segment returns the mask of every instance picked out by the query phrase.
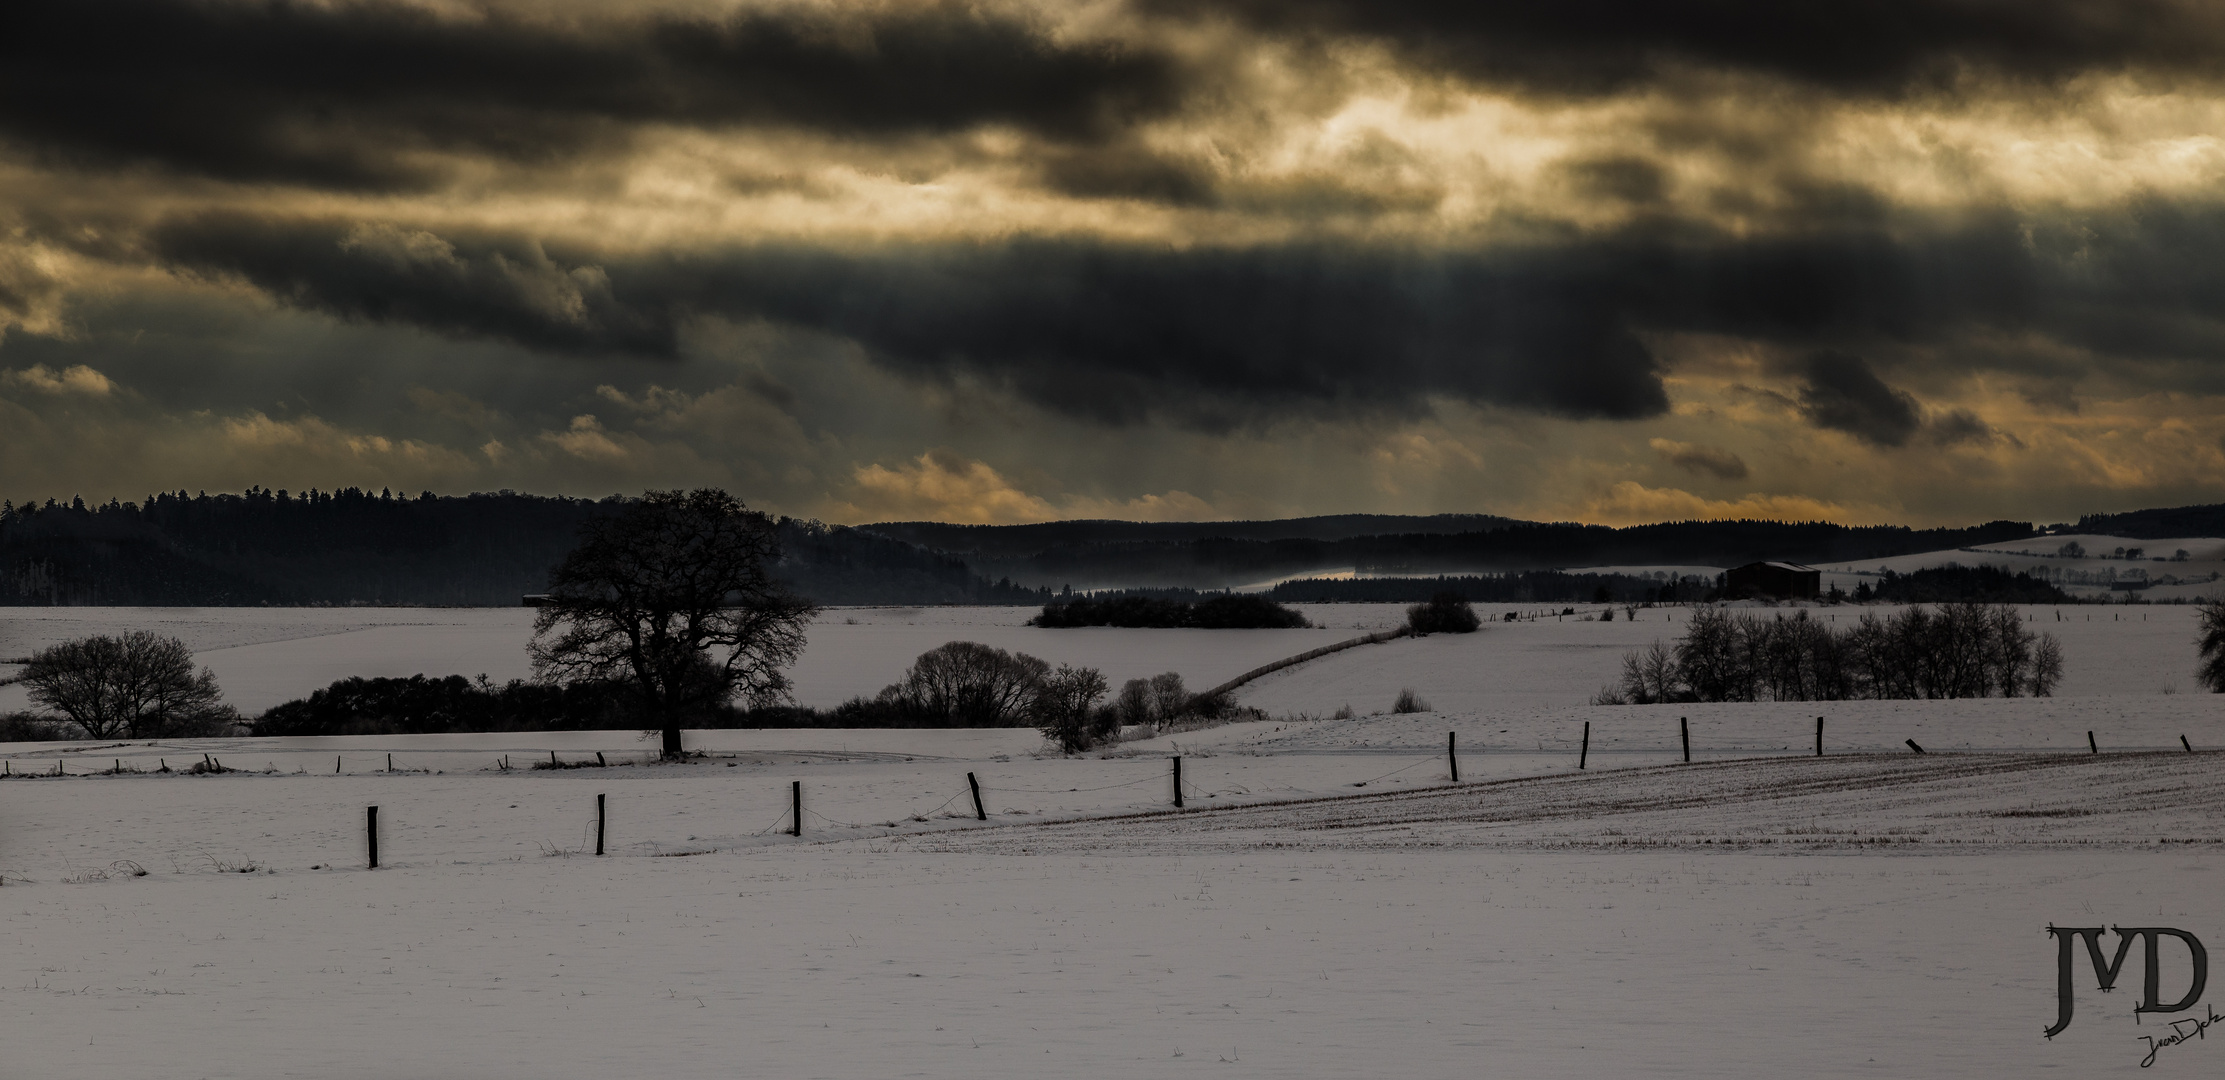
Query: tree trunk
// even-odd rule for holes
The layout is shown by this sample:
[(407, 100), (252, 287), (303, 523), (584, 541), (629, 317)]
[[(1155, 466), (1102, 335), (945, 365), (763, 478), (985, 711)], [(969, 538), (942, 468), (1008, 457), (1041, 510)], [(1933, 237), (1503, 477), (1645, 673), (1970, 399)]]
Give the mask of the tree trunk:
[(668, 721), (662, 732), (662, 756), (666, 759), (675, 759), (681, 756), (682, 752), (681, 733), (676, 721)]

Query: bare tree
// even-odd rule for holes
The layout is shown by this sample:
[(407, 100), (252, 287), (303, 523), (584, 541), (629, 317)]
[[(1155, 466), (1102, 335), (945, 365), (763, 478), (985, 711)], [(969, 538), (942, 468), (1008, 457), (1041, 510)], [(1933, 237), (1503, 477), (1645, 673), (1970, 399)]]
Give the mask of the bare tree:
[(1155, 725), (1157, 721), (1154, 711), (1150, 679), (1138, 678), (1126, 681), (1108, 708), (1119, 717), (1119, 721), (1123, 726), (1138, 725)]
[(1646, 649), (1625, 654), (1620, 696), (1633, 703), (1650, 704), (1670, 701), (1675, 696), (1678, 674), (1674, 653), (1661, 639), (1655, 639)]
[(939, 646), (919, 656), (901, 681), (884, 689), (880, 696), (942, 726), (975, 727), (1011, 726), (1027, 720), (1042, 680), (1051, 672), (1047, 662), (1024, 653), (1016, 654), (978, 643), (960, 641)]
[(192, 653), (179, 639), (159, 636), (147, 631), (130, 631), (118, 637), (94, 636), (54, 645), (31, 655), (21, 677), (34, 704), (61, 712), (93, 739), (213, 733), (234, 717), (220, 702), (221, 694), (211, 670), (194, 668)]
[(1100, 671), (1062, 664), (1039, 681), (1031, 708), (1038, 729), (1064, 751), (1075, 752), (1086, 750), (1107, 733), (1095, 714), (1094, 705), (1106, 692), (1108, 685)]
[(1752, 674), (1744, 654), (1738, 622), (1719, 608), (1701, 607), (1693, 610), (1684, 635), (1676, 647), (1677, 670), (1696, 701), (1752, 700)]
[(692, 492), (654, 491), (592, 518), (582, 527), (580, 543), (551, 574), (549, 600), (537, 617), (530, 652), (537, 676), (560, 682), (602, 681), (627, 687), (648, 726), (661, 732), (664, 756), (680, 755), (682, 723), (744, 698), (753, 708), (791, 700), (786, 668), (801, 654), (814, 605), (787, 592), (772, 580), (767, 569), (780, 555), (771, 522), (721, 489), (700, 489)]
[(1193, 696), (1185, 687), (1183, 678), (1179, 673), (1170, 671), (1151, 677), (1149, 685), (1153, 722), (1163, 725), (1195, 710), (1193, 703)]
[(1990, 616), (1993, 624), (1992, 643), (1993, 655), (1990, 665), (1998, 690), (2005, 697), (2017, 697), (2028, 687), (2036, 637), (2024, 624), (2016, 609), (2006, 604), (1993, 609)]
[(2197, 642), (2200, 660), (2197, 670), (2197, 678), (2214, 692), (2225, 693), (2225, 601), (2200, 604), (2198, 608), (2198, 635)]
[(2064, 665), (2060, 644), (2051, 633), (2044, 633), (2039, 636), (2034, 648), (2029, 687), (2033, 696), (2042, 697), (2051, 696), (2062, 675)]

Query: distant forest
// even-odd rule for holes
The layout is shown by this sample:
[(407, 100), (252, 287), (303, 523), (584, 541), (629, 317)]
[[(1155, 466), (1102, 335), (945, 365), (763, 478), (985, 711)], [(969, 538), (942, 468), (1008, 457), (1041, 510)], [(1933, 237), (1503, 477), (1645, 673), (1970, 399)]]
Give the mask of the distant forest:
[[(505, 606), (545, 589), (549, 569), (573, 546), (579, 525), (602, 504), (592, 500), (501, 492), (457, 497), (373, 493), (353, 488), (295, 493), (254, 488), (243, 494), (160, 493), (141, 503), (0, 505), (0, 605), (378, 605)], [(971, 572), (964, 561), (855, 529), (782, 518), (778, 524), (784, 556), (775, 573), (795, 590), (823, 604), (1042, 604), (1049, 593), (986, 580)]]
[(1524, 571), (1495, 575), (1336, 579), (1307, 579), (1280, 583), (1265, 595), (1280, 603), (1368, 602), (1373, 603), (1413, 603), (1426, 601), (1444, 591), (1474, 603), (1496, 604), (1587, 602), (1640, 603), (1698, 601), (1709, 597), (1717, 587), (1715, 579), (1689, 576), (1677, 581), (1632, 575), (1550, 571)]
[[(1540, 524), (1494, 519), (1490, 527), (1463, 531), (1413, 531), (1339, 537), (1258, 539), (1259, 523), (1218, 523), (1212, 536), (1136, 534), (1133, 524), (1107, 530), (1112, 539), (1090, 539), (1089, 523), (995, 527), (926, 526), (916, 523), (864, 526), (868, 531), (918, 540), (967, 562), (975, 572), (1027, 585), (1083, 590), (1142, 587), (1216, 589), (1346, 566), (1376, 576), (1412, 576), (1618, 565), (1709, 565), (1726, 567), (1770, 559), (1809, 563), (1870, 559), (2017, 540), (2035, 535), (2030, 522), (1997, 521), (1969, 528), (1940, 529), (1753, 521), (1693, 521), (1619, 528), (1573, 524)], [(1439, 522), (1408, 518), (1386, 522)]]
[(2081, 517), (2072, 531), (2144, 539), (2225, 536), (2225, 503), (2184, 507), (2142, 510), (2116, 514), (2088, 515)]
[[(1186, 523), (1078, 521), (1000, 527), (901, 522), (846, 528), (784, 517), (778, 523), (785, 554), (775, 573), (799, 592), (823, 604), (984, 604), (1037, 606), (1071, 592), (1139, 589), (1168, 596), (1352, 568), (1373, 578), (1290, 581), (1267, 593), (1279, 602), (1426, 599), (1446, 574), (1463, 577), (1457, 588), (1477, 603), (1689, 599), (1698, 582), (1567, 570), (1603, 566), (1732, 566), (1765, 559), (1828, 563), (1997, 544), (2035, 535), (2030, 523), (2006, 521), (1949, 529), (1747, 521), (1681, 522), (1623, 528), (1524, 522), (1484, 515), (1340, 515), (1277, 521)], [(138, 503), (0, 503), (0, 605), (285, 605), (330, 604), (509, 605), (545, 589), (547, 571), (572, 545), (579, 525), (608, 501), (499, 492), (455, 497), (346, 489), (294, 493), (257, 487), (240, 494), (162, 493)], [(2225, 505), (2086, 517), (2078, 528), (2137, 537), (2225, 535)]]

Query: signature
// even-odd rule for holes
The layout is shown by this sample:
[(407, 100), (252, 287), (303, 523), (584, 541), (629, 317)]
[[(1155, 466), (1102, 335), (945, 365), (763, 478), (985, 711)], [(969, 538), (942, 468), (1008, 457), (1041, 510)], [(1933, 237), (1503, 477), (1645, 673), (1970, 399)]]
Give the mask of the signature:
[(2206, 1039), (2206, 1031), (2213, 1024), (2225, 1019), (2211, 1007), (2205, 1005), (2206, 1016), (2181, 1018), (2168, 1024), (2173, 1033), (2164, 1037), (2138, 1036), (2149, 1044), (2148, 1050), (2140, 1063), (2140, 1067), (2147, 1068), (2152, 1066), (2160, 1050), (2194, 1039)]

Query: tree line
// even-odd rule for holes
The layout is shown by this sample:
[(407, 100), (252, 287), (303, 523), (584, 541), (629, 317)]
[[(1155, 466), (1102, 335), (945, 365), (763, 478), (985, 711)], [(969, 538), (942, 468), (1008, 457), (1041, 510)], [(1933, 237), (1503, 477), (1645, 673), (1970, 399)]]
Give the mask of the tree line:
[(2021, 613), (2008, 606), (1958, 602), (1933, 607), (1911, 606), (1884, 618), (1870, 612), (1843, 628), (1810, 617), (1808, 609), (1766, 617), (1711, 607), (1694, 608), (1683, 635), (1673, 645), (1657, 640), (1648, 648), (1624, 655), (1622, 677), (1595, 696), (1594, 704), (1685, 702), (1785, 701), (2050, 696), (2063, 675), (2063, 654), (2052, 634), (2032, 632)]
[[(545, 589), (549, 570), (565, 556), (584, 523), (634, 501), (620, 495), (598, 500), (498, 492), (453, 497), (348, 488), (297, 492), (252, 487), (243, 493), (155, 493), (142, 502), (0, 501), (0, 605), (375, 605), (506, 606)], [(771, 574), (793, 591), (821, 604), (1041, 604), (1051, 592), (983, 578), (959, 559), (870, 532), (793, 518), (767, 519), (783, 548)]]
[(1060, 598), (1049, 602), (1027, 624), (1047, 628), (1097, 627), (1227, 629), (1283, 629), (1311, 627), (1304, 615), (1263, 596), (1226, 593), (1206, 596), (1194, 601), (1144, 594)]
[[(1821, 522), (1693, 521), (1624, 527), (1504, 521), (1452, 531), (1387, 532), (1326, 539), (1289, 532), (1277, 538), (1231, 523), (1209, 535), (1161, 538), (1114, 523), (1069, 523), (1056, 531), (1037, 526), (871, 527), (925, 540), (983, 573), (1027, 583), (1107, 581), (1201, 588), (1301, 574), (1327, 567), (1348, 567), (1380, 577), (1419, 577), (1484, 570), (1506, 572), (1570, 566), (1677, 565), (1733, 566), (1766, 559), (1814, 564), (1879, 558), (2025, 539), (2035, 534), (2029, 522), (1998, 521), (1970, 527), (1919, 530), (1896, 526), (1846, 526)], [(1274, 595), (1277, 600), (1313, 600), (1313, 596)]]

